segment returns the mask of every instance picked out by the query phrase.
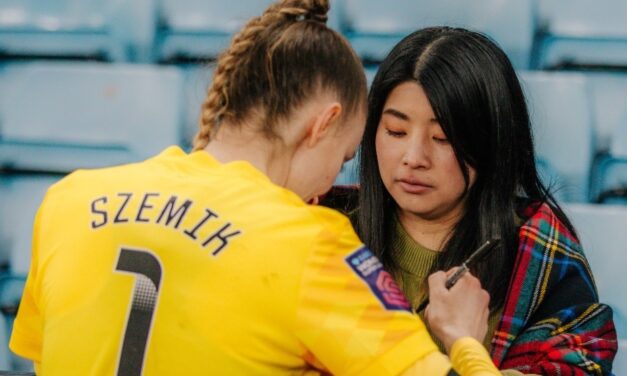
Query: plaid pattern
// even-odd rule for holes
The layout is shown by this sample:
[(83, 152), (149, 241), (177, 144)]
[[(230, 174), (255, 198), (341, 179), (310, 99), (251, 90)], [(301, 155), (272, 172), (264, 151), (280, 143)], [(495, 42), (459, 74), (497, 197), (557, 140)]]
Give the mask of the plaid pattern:
[(496, 365), (502, 369), (516, 369), (524, 373), (547, 375), (610, 375), (612, 362), (617, 350), (616, 334), (612, 319), (612, 312), (609, 306), (598, 303), (598, 297), (591, 271), (578, 241), (559, 220), (547, 204), (527, 207), (525, 217), (529, 218), (520, 229), (519, 249), (501, 319), (492, 340), (491, 354)]
[[(528, 219), (521, 227), (519, 233), (519, 249), (501, 319), (494, 334), (491, 345), (491, 356), (499, 369), (515, 369), (524, 373), (547, 375), (610, 375), (612, 362), (617, 350), (617, 343), (611, 308), (598, 302), (598, 295), (589, 266), (578, 241), (559, 220), (547, 204), (527, 206), (522, 215)], [(357, 204), (358, 186), (345, 187), (334, 187), (320, 203), (348, 214), (354, 214)]]

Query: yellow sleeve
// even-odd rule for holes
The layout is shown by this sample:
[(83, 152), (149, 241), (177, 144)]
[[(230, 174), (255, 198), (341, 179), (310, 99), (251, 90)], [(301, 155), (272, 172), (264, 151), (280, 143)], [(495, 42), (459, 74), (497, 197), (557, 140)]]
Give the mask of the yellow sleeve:
[(416, 362), (401, 375), (403, 376), (445, 375), (478, 376), (482, 376), (501, 375), (500, 371), (495, 367), (488, 353), (481, 343), (469, 337), (458, 340), (454, 343), (451, 352), (451, 361), (441, 353), (432, 353)]
[(470, 337), (466, 337), (457, 340), (452, 346), (450, 356), (453, 367), (458, 374), (464, 376), (477, 376), (502, 375), (494, 365), (487, 351), (480, 342)]
[[(316, 239), (304, 268), (296, 311), (294, 328), (296, 335), (308, 352), (308, 358), (315, 357), (315, 364), (322, 364), (331, 374), (352, 375), (398, 375), (417, 361), (432, 353), (439, 353), (421, 320), (409, 312), (410, 307), (392, 277), (384, 271), (380, 262), (367, 248), (363, 247), (346, 220), (346, 228), (339, 232), (325, 231)], [(445, 374), (447, 367), (445, 363), (439, 367), (443, 371), (434, 374)]]
[(42, 313), (38, 305), (37, 293), (38, 275), (37, 271), (40, 224), (43, 203), (36, 216), (33, 229), (32, 252), (31, 264), (22, 297), (14, 323), (9, 344), (9, 348), (15, 353), (21, 356), (36, 362), (41, 362), (43, 327), (43, 320)]

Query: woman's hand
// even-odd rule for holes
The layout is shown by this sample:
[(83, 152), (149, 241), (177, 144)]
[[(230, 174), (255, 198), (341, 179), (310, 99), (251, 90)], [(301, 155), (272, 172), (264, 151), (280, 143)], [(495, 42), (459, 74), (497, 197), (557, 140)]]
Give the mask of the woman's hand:
[(425, 311), (425, 318), (432, 332), (444, 345), (448, 354), (455, 340), (464, 337), (472, 337), (483, 343), (488, 327), (489, 306), (490, 297), (488, 293), (482, 289), (480, 281), (468, 272), (448, 291), (445, 286), (446, 276), (453, 273), (455, 269), (451, 269), (446, 273), (441, 271), (430, 275), (428, 279), (429, 289), (429, 304)]

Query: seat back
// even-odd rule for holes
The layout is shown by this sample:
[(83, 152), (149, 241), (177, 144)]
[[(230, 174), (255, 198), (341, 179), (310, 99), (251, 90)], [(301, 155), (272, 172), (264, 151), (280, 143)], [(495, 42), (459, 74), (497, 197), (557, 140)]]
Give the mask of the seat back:
[(21, 170), (68, 172), (78, 168), (91, 168), (138, 161), (154, 155), (166, 147), (179, 142), (181, 129), (183, 90), (183, 77), (178, 69), (152, 66), (90, 63), (28, 63), (24, 64), (11, 64), (0, 69), (3, 85), (0, 100), (0, 166)]
[[(404, 36), (422, 27), (444, 25), (465, 27), (486, 33), (499, 43), (508, 54), (515, 66), (523, 69), (528, 68), (533, 37), (534, 24), (532, 0), (511, 1), (493, 0), (477, 0), (470, 2), (462, 0), (394, 0), (390, 1), (368, 0), (345, 0), (343, 19), (358, 52), (364, 55), (371, 55), (381, 60), (393, 45)], [(374, 43), (368, 46), (368, 38), (390, 35), (388, 46), (380, 52), (381, 46)]]
[(138, 60), (143, 61), (150, 60), (156, 27), (156, 0), (60, 0), (50, 1), (28, 0), (3, 0), (0, 4), (0, 49), (4, 55), (27, 56), (58, 56), (80, 58), (96, 58), (114, 61)]
[(594, 151), (594, 140), (589, 90), (585, 77), (579, 74), (569, 73), (521, 72), (520, 79), (527, 99), (532, 125), (536, 157), (548, 165), (550, 169), (558, 174), (548, 179), (556, 184), (566, 201), (584, 202), (588, 200), (590, 173)]

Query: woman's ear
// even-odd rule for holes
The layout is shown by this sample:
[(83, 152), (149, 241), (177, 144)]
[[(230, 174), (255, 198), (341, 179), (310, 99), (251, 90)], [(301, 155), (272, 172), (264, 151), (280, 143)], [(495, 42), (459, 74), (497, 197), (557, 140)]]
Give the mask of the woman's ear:
[(312, 118), (308, 126), (307, 135), (307, 145), (311, 147), (315, 146), (319, 141), (336, 131), (340, 124), (338, 120), (340, 119), (342, 111), (342, 107), (340, 103), (336, 102), (332, 102), (321, 106)]

